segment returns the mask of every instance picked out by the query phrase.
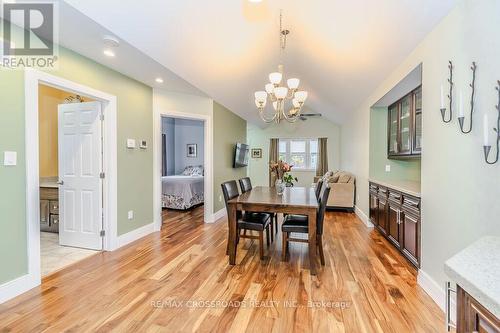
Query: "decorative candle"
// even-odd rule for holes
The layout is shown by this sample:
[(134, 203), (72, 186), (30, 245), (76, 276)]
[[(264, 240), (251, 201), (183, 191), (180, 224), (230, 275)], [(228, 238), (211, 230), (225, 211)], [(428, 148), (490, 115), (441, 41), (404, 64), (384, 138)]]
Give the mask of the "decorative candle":
[(460, 91), (459, 98), (459, 104), (458, 113), (458, 117), (464, 117), (463, 102), (463, 96), (462, 91)]
[(489, 146), (489, 131), (488, 116), (489, 115), (485, 114), (483, 119), (484, 131), (484, 146)]
[(444, 109), (445, 108), (444, 103), (444, 93), (443, 86), (441, 83), (440, 90), (440, 95), (441, 105), (441, 109)]

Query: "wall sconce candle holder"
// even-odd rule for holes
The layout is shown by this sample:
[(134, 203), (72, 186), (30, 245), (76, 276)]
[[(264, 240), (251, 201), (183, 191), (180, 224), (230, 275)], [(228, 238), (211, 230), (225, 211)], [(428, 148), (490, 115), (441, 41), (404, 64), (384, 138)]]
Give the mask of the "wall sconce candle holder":
[(462, 133), (467, 134), (471, 132), (472, 131), (473, 123), (474, 102), (475, 92), (475, 75), (477, 67), (475, 62), (472, 62), (471, 71), (472, 69), (472, 81), (470, 84), (470, 86), (472, 90), (470, 104), (470, 127), (468, 130), (464, 130), (464, 119), (465, 119), (464, 115), (459, 116), (458, 119), (460, 127)]
[(442, 108), (440, 109), (442, 117), (443, 122), (447, 123), (451, 122), (452, 118), (452, 114), (453, 94), (452, 96), (453, 88), (453, 65), (451, 60), (450, 60), (448, 65), (449, 71), (449, 76), (448, 80), (449, 84), (449, 92), (448, 96), (449, 102), (449, 119), (446, 118), (446, 108)]
[(496, 89), (498, 93), (498, 103), (496, 107), (498, 114), (497, 123), (497, 127), (493, 129), (496, 133), (496, 156), (495, 160), (490, 162), (488, 159), (491, 149), (491, 145), (484, 145), (483, 147), (485, 160), (487, 164), (494, 164), (498, 162), (500, 153), (500, 80), (498, 80)]

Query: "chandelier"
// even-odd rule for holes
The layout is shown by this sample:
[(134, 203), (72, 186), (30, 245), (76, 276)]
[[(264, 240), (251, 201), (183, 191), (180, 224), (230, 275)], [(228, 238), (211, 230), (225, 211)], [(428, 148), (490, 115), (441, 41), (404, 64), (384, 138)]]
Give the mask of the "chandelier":
[[(292, 124), (300, 118), (303, 105), (308, 95), (307, 91), (299, 91), (300, 80), (297, 78), (291, 78), (286, 81), (286, 86), (284, 82), (283, 72), (284, 66), (280, 64), (277, 72), (269, 74), (269, 82), (265, 86), (265, 91), (259, 91), (255, 92), (255, 102), (262, 120), (267, 123), (275, 122), (278, 123), (284, 119)], [(287, 37), (291, 31), (282, 28), (282, 12), (280, 12), (280, 56), (282, 56), (285, 50)], [(274, 111), (273, 115), (269, 117), (263, 114), (269, 97)], [(286, 106), (287, 102), (291, 102), (291, 106), (287, 110)]]

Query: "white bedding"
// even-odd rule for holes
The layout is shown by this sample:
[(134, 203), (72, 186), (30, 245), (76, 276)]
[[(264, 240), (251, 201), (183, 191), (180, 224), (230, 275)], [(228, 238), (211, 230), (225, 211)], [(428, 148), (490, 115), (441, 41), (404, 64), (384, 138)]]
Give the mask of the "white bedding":
[(181, 209), (187, 209), (204, 202), (204, 176), (189, 176), (177, 175), (175, 176), (168, 176), (162, 177), (162, 204), (164, 208)]

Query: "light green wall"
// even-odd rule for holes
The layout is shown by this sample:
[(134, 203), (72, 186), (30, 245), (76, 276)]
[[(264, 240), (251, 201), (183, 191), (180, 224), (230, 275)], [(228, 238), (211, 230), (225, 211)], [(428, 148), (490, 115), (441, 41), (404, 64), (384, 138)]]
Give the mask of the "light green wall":
[(3, 160), (3, 151), (18, 151), (18, 164), (14, 167), (6, 167), (0, 162), (0, 284), (27, 273), (27, 227), (25, 218), (26, 176), (24, 152), (24, 86), (23, 71), (6, 71), (0, 68), (0, 156)]
[[(397, 160), (387, 158), (387, 126), (388, 108), (372, 108), (370, 114), (370, 142), (369, 177), (383, 181), (400, 180), (408, 180), (420, 182), (421, 164), (420, 159)], [(390, 172), (385, 171), (386, 165), (390, 165)]]
[(214, 140), (214, 155), (213, 159), (214, 173), (214, 213), (225, 207), (223, 200), (220, 200), (222, 195), (221, 184), (226, 181), (231, 180), (237, 180), (246, 176), (247, 172), (246, 167), (240, 168), (233, 168), (234, 151), (236, 143), (247, 143), (247, 122), (226, 108), (214, 101), (213, 106)]
[[(126, 138), (144, 139), (151, 143), (153, 130), (152, 113), (152, 89), (140, 83), (86, 58), (64, 48), (60, 48), (59, 61), (59, 69), (50, 73), (116, 96), (118, 108), (117, 116), (118, 164), (118, 236), (153, 222), (153, 181), (152, 177), (153, 149), (141, 150), (126, 150), (125, 145)], [(0, 164), (0, 231), (0, 284), (27, 273), (27, 245), (25, 208), (26, 204), (25, 182), (24, 99), (24, 73), (20, 71), (7, 71), (0, 68), (0, 110), (1, 114), (0, 131), (0, 153), (6, 150), (18, 151), (18, 165), (14, 167), (5, 167)], [(127, 210), (133, 210), (135, 218), (129, 222), (127, 218)]]
[[(357, 207), (368, 216), (369, 131), (369, 121), (370, 107), (374, 104), (419, 64), (423, 64), (423, 147), (421, 167), (422, 219), (422, 270), (441, 287), (448, 278), (443, 271), (444, 261), (476, 240), (487, 235), (500, 235), (500, 207), (498, 200), (500, 193), (500, 164), (488, 165), (483, 161), (482, 118), (486, 112), (492, 120), (498, 116), (494, 107), (497, 101), (495, 86), (500, 74), (500, 63), (497, 58), (500, 53), (500, 40), (497, 35), (500, 30), (500, 0), (461, 0), (452, 11), (374, 91), (358, 108), (349, 112), (350, 116), (342, 128), (342, 167), (356, 173), (360, 198)], [(474, 121), (472, 133), (465, 135), (460, 132), (456, 118), (449, 124), (443, 124), (440, 114), (440, 84), (445, 85), (448, 74), (447, 62), (451, 59), (454, 63), (455, 98), (459, 88), (468, 96), (471, 76), (470, 65), (473, 60), (478, 64)], [(494, 134), (490, 129), (491, 141)]]
[[(269, 172), (268, 168), (269, 158), (269, 147), (271, 138), (311, 138), (328, 137), (328, 155), (329, 169), (335, 171), (340, 169), (340, 126), (324, 118), (310, 118), (306, 121), (298, 121), (292, 124), (287, 123), (275, 124), (271, 124), (264, 128), (251, 124), (247, 125), (248, 137), (248, 142), (251, 148), (261, 148), (263, 153), (261, 158), (255, 159), (250, 157), (249, 170), (249, 175), (254, 185), (268, 186), (269, 178)], [(297, 186), (310, 186), (316, 173), (315, 171), (298, 171), (296, 170), (291, 173), (298, 178)]]

